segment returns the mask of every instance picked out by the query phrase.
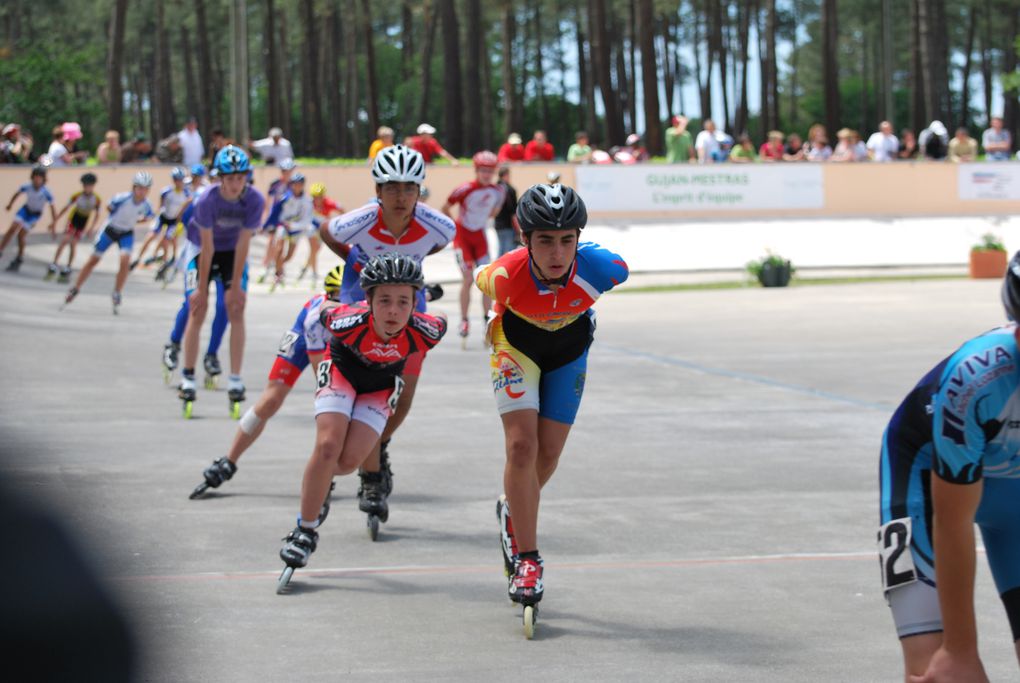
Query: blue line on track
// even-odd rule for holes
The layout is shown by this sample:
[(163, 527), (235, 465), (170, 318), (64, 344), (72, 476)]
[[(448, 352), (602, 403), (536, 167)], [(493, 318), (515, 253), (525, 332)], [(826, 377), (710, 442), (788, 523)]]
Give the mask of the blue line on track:
[(652, 353), (608, 344), (600, 343), (598, 348), (658, 363), (682, 368), (700, 373), (748, 382), (854, 406), (884, 412), (892, 411), (896, 407), (885, 403), (867, 401), (799, 385), (787, 383), (762, 376), (703, 365), (676, 357)]

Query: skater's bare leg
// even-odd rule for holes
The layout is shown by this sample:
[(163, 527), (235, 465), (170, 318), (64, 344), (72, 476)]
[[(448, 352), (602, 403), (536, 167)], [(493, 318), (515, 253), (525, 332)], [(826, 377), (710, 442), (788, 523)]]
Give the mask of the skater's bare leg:
[(100, 260), (101, 256), (94, 253), (87, 261), (78, 276), (73, 287), (78, 290), (81, 289)]
[(464, 270), (462, 273), (462, 285), (460, 295), (460, 307), (462, 319), (467, 319), (471, 292), (474, 287), (474, 281), (470, 270)]
[(395, 410), (388, 420), (380, 439), (374, 444), (369, 455), (365, 460), (362, 469), (369, 472), (379, 472), (381, 468), (380, 456), (381, 442), (389, 440), (405, 419), (410, 410), (419, 377), (416, 375), (403, 377), (405, 383)]
[(12, 223), (8, 230), (5, 234), (3, 238), (0, 242), (0, 253), (5, 249), (7, 245), (14, 236), (16, 232), (20, 230), (20, 226), (16, 223)]
[(194, 305), (193, 300), (189, 306), (189, 315), (185, 330), (183, 341), (184, 362), (182, 368), (194, 369), (199, 351), (199, 336), (205, 318), (207, 307), (207, 301), (199, 301), (199, 305)]
[(301, 504), (301, 517), (304, 521), (317, 519), (341, 455), (351, 421), (345, 415), (337, 413), (323, 413), (316, 416), (316, 439), (312, 454), (305, 468), (302, 485)]
[[(242, 366), (245, 341), (245, 320), (244, 316), (246, 295), (240, 288), (240, 283), (234, 282), (225, 295), (226, 299), (228, 319), (230, 324), (230, 366), (232, 375), (240, 375)], [(195, 350), (197, 355), (197, 344)]]
[(253, 410), (259, 423), (248, 434), (241, 427), (236, 432), (234, 440), (227, 455), (228, 460), (236, 465), (245, 451), (258, 439), (264, 429), (266, 424), (279, 410), (290, 391), (291, 387), (281, 381), (271, 381), (261, 395)]
[(120, 256), (120, 264), (115, 283), (115, 291), (122, 292), (127, 278), (130, 271), (130, 252), (122, 252)]

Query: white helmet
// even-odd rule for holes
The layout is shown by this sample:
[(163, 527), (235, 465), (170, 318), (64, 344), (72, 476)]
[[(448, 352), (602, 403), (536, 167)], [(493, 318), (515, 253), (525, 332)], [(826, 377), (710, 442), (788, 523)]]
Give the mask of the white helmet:
[(153, 180), (152, 176), (148, 172), (140, 171), (135, 174), (133, 180), (133, 185), (147, 188), (152, 186)]
[(425, 166), (423, 158), (419, 152), (400, 144), (382, 149), (377, 155), (372, 166), (372, 175), (377, 185), (391, 182), (411, 182), (421, 185), (425, 178)]

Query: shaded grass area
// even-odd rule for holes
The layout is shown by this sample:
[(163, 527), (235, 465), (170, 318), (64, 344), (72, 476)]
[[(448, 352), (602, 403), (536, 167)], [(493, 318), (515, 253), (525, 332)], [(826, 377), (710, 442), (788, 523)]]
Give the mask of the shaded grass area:
[[(790, 287), (821, 285), (834, 285), (891, 282), (945, 280), (956, 280), (967, 279), (968, 275), (939, 274), (921, 275), (901, 275), (846, 277), (793, 278), (790, 283)], [(680, 283), (629, 287), (621, 289), (619, 293), (635, 293), (685, 291), (717, 290), (760, 287), (756, 281), (748, 279), (727, 281), (692, 283)]]

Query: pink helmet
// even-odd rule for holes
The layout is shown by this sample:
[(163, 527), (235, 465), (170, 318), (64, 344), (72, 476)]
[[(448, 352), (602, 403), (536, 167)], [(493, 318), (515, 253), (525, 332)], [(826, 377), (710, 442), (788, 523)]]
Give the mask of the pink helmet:
[(473, 157), (473, 161), (475, 168), (495, 168), (499, 163), (496, 154), (488, 150), (484, 150), (477, 153)]
[(77, 122), (66, 122), (62, 124), (62, 131), (66, 139), (71, 140), (77, 140), (83, 137), (83, 135), (80, 126)]

